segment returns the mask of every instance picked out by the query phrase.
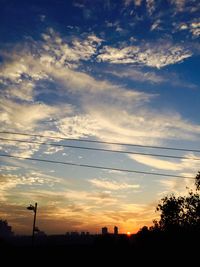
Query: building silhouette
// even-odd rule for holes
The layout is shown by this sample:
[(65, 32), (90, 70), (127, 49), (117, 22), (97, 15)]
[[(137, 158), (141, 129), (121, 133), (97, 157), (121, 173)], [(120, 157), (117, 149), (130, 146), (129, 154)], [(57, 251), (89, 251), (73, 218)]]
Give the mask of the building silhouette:
[(104, 235), (108, 234), (108, 228), (107, 227), (103, 227), (102, 230), (102, 235)]
[(117, 235), (118, 235), (118, 227), (116, 226), (114, 226), (114, 234)]

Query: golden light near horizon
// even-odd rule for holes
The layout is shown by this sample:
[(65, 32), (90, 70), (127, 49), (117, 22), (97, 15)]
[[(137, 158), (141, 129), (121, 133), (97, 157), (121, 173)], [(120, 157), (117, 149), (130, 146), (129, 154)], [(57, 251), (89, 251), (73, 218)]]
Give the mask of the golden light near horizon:
[(131, 236), (131, 232), (130, 231), (126, 231), (128, 232), (126, 233), (129, 238)]

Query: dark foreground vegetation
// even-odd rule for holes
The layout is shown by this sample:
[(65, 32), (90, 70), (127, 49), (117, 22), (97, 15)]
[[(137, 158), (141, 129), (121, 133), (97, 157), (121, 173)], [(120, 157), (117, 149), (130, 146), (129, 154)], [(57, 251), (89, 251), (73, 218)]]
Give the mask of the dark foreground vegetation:
[[(89, 236), (86, 238), (81, 237), (75, 240), (70, 241), (64, 236), (50, 236), (36, 241), (34, 246), (26, 243), (29, 240), (23, 240), (23, 237), (20, 241), (16, 239), (9, 242), (1, 243), (0, 253), (1, 255), (1, 260), (6, 259), (7, 262), (13, 262), (13, 258), (16, 263), (32, 263), (36, 264), (43, 263), (61, 263), (66, 260), (65, 265), (73, 266), (80, 261), (86, 263), (90, 263), (94, 261), (102, 264), (106, 261), (116, 262), (121, 261), (126, 262), (130, 261), (134, 262), (159, 261), (159, 258), (162, 258), (164, 262), (173, 262), (174, 260), (185, 261), (199, 261), (199, 248), (200, 232), (192, 231), (187, 232), (179, 230), (177, 231), (154, 231), (143, 228), (140, 232), (128, 238), (126, 235)], [(73, 265), (68, 263), (73, 261)]]

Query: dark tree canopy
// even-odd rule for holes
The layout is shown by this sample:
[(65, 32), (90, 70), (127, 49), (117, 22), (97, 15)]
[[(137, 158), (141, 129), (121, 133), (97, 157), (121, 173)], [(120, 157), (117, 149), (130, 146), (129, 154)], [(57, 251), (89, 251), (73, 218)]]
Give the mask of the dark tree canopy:
[(200, 190), (200, 172), (199, 170), (198, 174), (197, 174), (195, 179), (196, 179), (195, 183), (197, 191), (198, 190)]
[(169, 196), (164, 197), (158, 205), (156, 210), (161, 212), (159, 224), (162, 229), (165, 230), (169, 229), (170, 228), (174, 228), (182, 225), (183, 216), (184, 210), (183, 212), (184, 207), (183, 202), (184, 204), (184, 199), (183, 197), (179, 197), (177, 198), (173, 195)]
[(13, 235), (12, 228), (13, 227), (9, 226), (7, 221), (5, 220), (0, 219), (0, 238), (9, 237)]
[(200, 195), (198, 191), (200, 190), (200, 173), (199, 171), (195, 179), (196, 192), (194, 192), (191, 190), (189, 191), (187, 196), (179, 196), (177, 197), (173, 194), (172, 194), (161, 199), (160, 203), (158, 205), (156, 210), (160, 212), (160, 218), (159, 222), (153, 223), (155, 224), (154, 228), (160, 228), (160, 230), (173, 230), (180, 229), (189, 230), (187, 229), (196, 230), (200, 230)]

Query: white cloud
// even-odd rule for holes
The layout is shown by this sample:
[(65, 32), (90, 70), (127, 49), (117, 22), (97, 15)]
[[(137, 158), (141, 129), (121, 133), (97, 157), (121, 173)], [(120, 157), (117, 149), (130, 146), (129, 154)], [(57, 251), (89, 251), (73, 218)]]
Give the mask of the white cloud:
[(117, 198), (112, 196), (110, 192), (106, 191), (99, 192), (92, 192), (84, 190), (76, 190), (72, 189), (62, 190), (57, 189), (56, 190), (38, 189), (37, 191), (21, 192), (19, 194), (24, 197), (27, 196), (27, 198), (34, 199), (38, 199), (44, 202), (45, 200), (48, 204), (49, 203), (53, 201), (55, 202), (58, 201), (64, 203), (71, 202), (75, 203), (77, 205), (82, 204), (86, 209), (88, 205), (89, 206), (95, 208), (97, 204), (98, 205), (100, 204), (104, 206), (108, 206), (113, 204), (117, 202)]
[[(3, 73), (1, 74), (3, 79), (8, 79), (14, 84), (6, 90), (6, 96), (14, 98), (16, 97), (22, 100), (34, 100), (34, 91), (35, 83), (39, 80), (48, 80), (58, 82), (64, 86), (66, 90), (72, 93), (80, 93), (78, 94), (92, 93), (94, 96), (103, 94), (105, 98), (111, 98), (117, 100), (147, 100), (151, 97), (151, 95), (133, 90), (126, 90), (123, 86), (117, 85), (105, 80), (98, 80), (83, 72), (73, 70), (68, 68), (72, 66), (74, 61), (78, 64), (81, 59), (88, 59), (84, 48), (82, 51), (81, 48), (76, 48), (77, 53), (80, 53), (80, 56), (76, 56), (74, 57), (72, 51), (65, 51), (66, 55), (64, 61), (60, 58), (63, 54), (62, 47), (58, 46), (57, 48), (49, 48), (50, 44), (43, 43), (48, 46), (48, 52), (40, 51), (39, 57), (27, 55), (28, 51), (23, 51), (25, 56), (13, 54), (13, 61), (8, 64), (5, 64), (5, 71), (2, 66)], [(89, 42), (99, 42), (99, 38), (93, 35), (88, 36)], [(22, 76), (31, 77), (32, 81), (26, 80), (22, 80)], [(74, 58), (73, 59), (67, 58), (67, 55)], [(78, 41), (74, 41), (78, 46)], [(54, 38), (58, 40), (58, 37)], [(56, 52), (56, 55), (52, 54)], [(61, 41), (56, 42), (62, 42), (62, 38)]]
[(180, 26), (180, 30), (184, 30), (188, 29), (188, 28), (187, 24), (181, 24)]
[(33, 91), (34, 87), (34, 83), (30, 81), (23, 81), (18, 84), (12, 85), (7, 87), (7, 89), (5, 91), (5, 95), (9, 98), (16, 98), (22, 100), (29, 101), (33, 101), (34, 99), (34, 93)]
[(129, 68), (126, 67), (126, 70), (121, 70), (123, 69), (108, 71), (107, 72), (112, 74), (118, 77), (123, 78), (129, 78), (129, 79), (138, 81), (143, 82), (157, 83), (161, 83), (167, 80), (163, 77), (159, 75), (154, 72), (146, 72), (139, 69)]
[[(31, 102), (26, 103), (26, 102), (19, 103), (15, 101), (10, 99), (2, 98), (0, 101), (0, 110), (1, 112), (0, 117), (0, 121), (1, 129), (6, 131), (10, 128), (10, 131), (17, 131), (26, 132), (31, 131), (31, 133), (38, 133), (45, 134), (45, 130), (48, 132), (47, 130), (54, 126), (54, 120), (58, 120), (62, 116), (66, 116), (71, 113), (72, 110), (70, 105), (66, 105), (61, 107), (55, 106), (50, 106), (43, 103)], [(26, 136), (15, 136), (14, 138), (27, 141), (27, 142), (13, 142), (1, 141), (2, 150), (15, 156), (29, 157), (39, 150), (41, 144), (27, 143), (30, 141), (46, 141), (48, 138), (33, 138)], [(13, 135), (6, 135), (6, 138), (10, 138), (13, 139)], [(48, 120), (48, 124), (46, 123)]]
[(10, 196), (11, 198), (13, 194), (12, 190), (20, 186), (30, 186), (28, 187), (43, 185), (47, 186), (47, 185), (51, 187), (54, 184), (59, 182), (59, 179), (54, 178), (53, 180), (52, 177), (38, 173), (30, 173), (26, 175), (18, 175), (7, 173), (9, 174), (1, 174), (0, 177), (0, 200), (2, 201), (6, 201)]
[(4, 98), (5, 99), (1, 99), (0, 104), (1, 115), (0, 118), (0, 122), (5, 123), (5, 127), (13, 128), (22, 129), (23, 131), (30, 130), (37, 126), (38, 123), (42, 121), (47, 119), (51, 119), (52, 117), (57, 118), (64, 112), (68, 112), (69, 111), (69, 107), (64, 107), (64, 110), (60, 111), (60, 107), (52, 106), (47, 105), (43, 103), (18, 103), (11, 100), (8, 100)]
[(110, 82), (106, 80), (99, 80), (95, 79), (91, 76), (85, 73), (68, 69), (63, 68), (47, 67), (46, 71), (50, 77), (51, 77), (56, 81), (63, 85), (63, 91), (69, 92), (73, 95), (78, 94), (82, 96), (82, 100), (84, 100), (85, 96), (89, 99), (93, 100), (93, 99), (98, 97), (100, 101), (100, 99), (111, 102), (115, 101), (122, 102), (133, 102), (143, 101), (145, 102), (150, 100), (154, 95), (137, 91), (133, 89), (129, 90), (124, 87)]
[(100, 125), (98, 125), (96, 120), (90, 116), (88, 115), (77, 115), (75, 116), (67, 117), (60, 120), (56, 123), (56, 127), (59, 129), (59, 133), (60, 132), (66, 136), (74, 138), (78, 138), (90, 136), (95, 136), (100, 128)]
[(200, 22), (198, 21), (194, 21), (196, 22), (192, 22), (187, 24), (183, 23), (179, 25), (179, 30), (189, 30), (191, 34), (192, 34), (194, 38), (196, 38), (200, 36)]
[(106, 46), (105, 46), (100, 50), (100, 54), (97, 56), (97, 60), (105, 62), (103, 61), (106, 61), (112, 63), (131, 63), (135, 62), (134, 59), (134, 54), (137, 54), (139, 50), (140, 49), (135, 46), (131, 46), (119, 49), (117, 48)]
[(1, 66), (0, 71), (1, 69), (0, 76), (1, 78), (13, 82), (14, 85), (23, 83), (25, 81), (29, 82), (30, 80), (35, 81), (39, 81), (37, 80), (48, 78), (46, 74), (41, 70), (39, 62), (35, 63), (36, 58), (35, 55), (31, 55), (29, 49), (28, 50), (24, 49), (20, 50), (12, 51), (8, 54), (5, 54), (5, 58), (7, 61), (3, 64)]
[(0, 166), (0, 173), (2, 171), (6, 171), (10, 172), (11, 171), (15, 171), (19, 169), (19, 167), (7, 165), (3, 165), (5, 166)]
[(46, 151), (44, 151), (44, 155), (45, 154), (51, 155), (60, 151), (64, 150), (64, 148), (62, 147), (58, 147), (48, 146)]
[(148, 66), (149, 66), (160, 68), (169, 65), (174, 64), (180, 62), (189, 57), (192, 55), (191, 52), (188, 51), (184, 49), (180, 46), (175, 46), (169, 47), (171, 46), (167, 46), (157, 50), (157, 48), (155, 49), (148, 49), (142, 53), (138, 54), (138, 60), (139, 64), (140, 62)]
[(91, 183), (91, 184), (95, 186), (95, 187), (102, 188), (109, 190), (115, 190), (132, 189), (136, 189), (140, 188), (140, 185), (138, 184), (128, 184), (124, 182), (118, 182), (113, 180), (99, 179), (94, 178), (94, 179), (87, 180)]
[(167, 42), (162, 44), (156, 45), (134, 46), (130, 46), (122, 48), (117, 48), (105, 46), (100, 50), (100, 54), (97, 56), (97, 60), (102, 61), (118, 64), (123, 64), (132, 63), (144, 65), (152, 67), (160, 68), (168, 65), (178, 63), (191, 56), (192, 54), (190, 51), (184, 48), (179, 45), (173, 45)]
[[(22, 100), (34, 100), (34, 91), (33, 91), (36, 81), (41, 80), (48, 80), (58, 82), (64, 86), (64, 90), (66, 90), (72, 93), (84, 94), (89, 93), (96, 96), (99, 95), (103, 95), (104, 98), (114, 98), (117, 100), (123, 100), (123, 99), (131, 101), (134, 100), (148, 100), (152, 95), (140, 92), (133, 90), (127, 90), (123, 87), (105, 80), (98, 80), (87, 74), (82, 72), (73, 70), (68, 68), (67, 62), (71, 65), (71, 59), (65, 59), (66, 62), (63, 62), (62, 59), (56, 59), (56, 57), (51, 55), (51, 51), (48, 51), (48, 55), (46, 52), (40, 53), (40, 57), (23, 56), (21, 60), (21, 71), (19, 71), (19, 66), (14, 62), (19, 61), (20, 55), (15, 55), (13, 63), (9, 63), (4, 67), (8, 70), (2, 73), (2, 77), (8, 79), (13, 83), (12, 87), (9, 87), (6, 92), (7, 96), (9, 91), (9, 98), (15, 98), (17, 97)], [(88, 37), (91, 42), (97, 42), (98, 38), (93, 35)], [(31, 82), (22, 80), (22, 75), (25, 76), (31, 77), (32, 81)], [(79, 49), (76, 50), (81, 54), (84, 59), (87, 56)], [(59, 47), (53, 51), (58, 54), (62, 52)], [(78, 62), (82, 59), (78, 57), (74, 61)], [(72, 55), (70, 51), (65, 53), (70, 56)], [(24, 51), (25, 56), (28, 53)]]
[(160, 19), (156, 19), (158, 20), (154, 21), (151, 27), (151, 31), (155, 30), (159, 29), (157, 30), (162, 29), (160, 25), (161, 24), (161, 20)]
[(3, 146), (3, 150), (7, 153), (13, 156), (20, 157), (31, 157), (35, 152), (39, 150), (40, 146), (39, 144), (20, 143), (18, 142), (8, 142), (4, 141), (6, 142), (2, 142)]
[(165, 160), (163, 160), (153, 157), (149, 156), (137, 155), (129, 155), (130, 158), (144, 165), (150, 166), (157, 169), (161, 169), (174, 171), (181, 170), (182, 168), (182, 166), (178, 163), (173, 162)]
[(105, 71), (105, 73), (111, 74), (120, 78), (127, 78), (131, 80), (153, 84), (168, 83), (173, 86), (176, 87), (184, 87), (193, 89), (198, 87), (196, 86), (198, 85), (191, 83), (189, 83), (184, 80), (175, 73), (170, 72), (170, 73), (165, 72), (164, 74), (160, 75), (155, 72), (151, 71), (146, 71), (141, 68), (136, 68), (136, 66), (133, 67), (121, 66), (120, 67), (116, 66), (117, 67), (111, 69), (111, 68)]
[(43, 43), (43, 48), (46, 52), (46, 54), (42, 55), (41, 60), (41, 62), (45, 62), (50, 65), (50, 64), (54, 63), (55, 66), (66, 66), (70, 67), (77, 66), (80, 60), (87, 60), (91, 58), (96, 53), (97, 49), (97, 48), (101, 43), (103, 40), (93, 34), (88, 35), (84, 40), (81, 40), (77, 38), (74, 38), (71, 43), (72, 44), (69, 44), (64, 40), (60, 37), (60, 35), (51, 28), (49, 28), (47, 32), (47, 33), (42, 34), (42, 36), (45, 41), (44, 45)]
[(129, 155), (129, 158), (133, 159), (133, 160), (145, 165), (158, 169), (166, 170), (177, 171), (181, 174), (179, 175), (191, 176), (195, 176), (199, 169), (199, 165), (200, 157), (193, 155), (195, 154), (190, 153), (190, 154), (183, 155), (189, 159), (182, 159), (178, 161), (178, 162), (173, 159), (169, 160), (165, 160), (150, 156), (138, 155)]
[[(161, 186), (160, 191), (158, 194), (159, 198), (161, 196), (166, 196), (167, 194), (171, 194), (173, 193), (177, 195), (182, 195), (182, 196), (187, 194), (188, 192), (188, 188), (190, 189), (194, 189), (194, 180), (184, 179), (180, 179), (176, 178), (178, 179), (166, 179), (157, 181), (160, 186)], [(165, 191), (162, 191), (163, 190)]]
[[(104, 80), (97, 80), (88, 74), (70, 69), (66, 67), (65, 62), (58, 66), (56, 58), (52, 53), (62, 54), (60, 46), (62, 42), (56, 35), (55, 41), (58, 45), (55, 51), (44, 52), (39, 44), (37, 55), (31, 55), (29, 50), (10, 53), (10, 58), (9, 63), (2, 64), (2, 70), (1, 75), (4, 82), (7, 83), (7, 88), (2, 91), (2, 98), (0, 102), (0, 111), (1, 109), (0, 121), (2, 130), (6, 130), (10, 129), (24, 132), (27, 131), (32, 131), (32, 133), (41, 133), (53, 131), (55, 137), (57, 130), (66, 136), (74, 138), (78, 138), (84, 136), (95, 135), (101, 126), (96, 124), (96, 118), (84, 111), (87, 101), (94, 102), (97, 98), (100, 102), (105, 101), (111, 103), (115, 102), (132, 104), (141, 101), (148, 101), (152, 95), (132, 90), (128, 90), (120, 86)], [(41, 102), (35, 101), (35, 97), (41, 92), (35, 92), (36, 88), (36, 84), (38, 80), (53, 81), (61, 87), (63, 96), (70, 94), (74, 97), (79, 96), (83, 109), (79, 106), (77, 110), (67, 103), (51, 105)], [(5, 151), (17, 155), (28, 157), (40, 149), (40, 145), (21, 143), (20, 148), (16, 142), (8, 145), (4, 144)], [(100, 39), (93, 35), (88, 35), (85, 46), (87, 46), (88, 42), (92, 44), (100, 42)], [(90, 50), (88, 47), (86, 52), (83, 51), (82, 57), (87, 57), (85, 53)], [(44, 37), (48, 41), (50, 37), (48, 35)], [(77, 48), (77, 53), (81, 51), (81, 47)], [(77, 56), (74, 60), (79, 60), (82, 58)], [(77, 40), (73, 46), (79, 45)], [(43, 42), (47, 45), (51, 45), (51, 42), (47, 43)]]
[[(51, 28), (43, 37), (45, 42), (37, 43), (38, 47), (35, 47), (36, 52), (33, 56), (27, 48), (20, 53), (16, 51), (10, 54), (9, 63), (2, 64), (2, 79), (9, 85), (6, 89), (2, 91), (3, 97), (0, 103), (1, 113), (0, 118), (1, 128), (6, 130), (10, 129), (15, 130), (30, 131), (34, 133), (61, 135), (66, 137), (77, 138), (91, 136), (95, 136), (97, 139), (131, 143), (146, 144), (157, 144), (161, 142), (165, 139), (194, 139), (199, 135), (200, 127), (185, 120), (179, 115), (174, 112), (167, 114), (156, 110), (152, 110), (144, 105), (152, 99), (153, 95), (131, 89), (127, 89), (122, 85), (113, 83), (107, 80), (97, 79), (86, 73), (72, 69), (71, 64), (80, 64), (81, 59), (94, 57), (101, 39), (93, 35), (88, 35), (85, 40), (72, 40), (68, 44), (56, 33)], [(107, 47), (105, 46), (101, 55), (106, 61), (118, 60), (123, 62), (125, 54), (127, 60), (132, 60), (132, 54), (136, 53), (136, 61), (145, 64), (159, 67), (166, 65), (172, 61), (180, 60), (180, 55), (172, 45), (166, 44), (155, 47), (147, 45), (143, 52), (139, 47), (132, 46), (120, 49)], [(39, 80), (50, 81), (55, 83), (64, 99), (69, 96), (75, 100), (74, 107), (66, 103), (62, 104), (55, 103), (55, 105), (36, 101), (36, 96), (39, 92), (35, 93), (36, 88), (36, 84)], [(152, 72), (143, 73), (138, 70), (129, 70), (126, 72), (114, 73), (112, 74), (127, 77), (131, 77), (137, 80), (155, 83), (162, 82), (163, 78)], [(39, 145), (36, 146), (24, 144), (20, 150), (16, 144), (12, 144), (16, 147), (15, 154), (19, 151), (24, 155), (29, 156), (39, 149)], [(167, 57), (171, 50), (173, 50), (173, 55), (171, 59)], [(105, 54), (110, 48), (111, 54)], [(155, 56), (154, 62), (151, 58)], [(10, 145), (7, 149), (11, 149)]]
[(99, 130), (96, 131), (96, 134), (100, 139), (126, 143), (147, 144), (157, 144), (161, 142), (165, 139), (193, 139), (197, 139), (200, 133), (200, 128), (198, 125), (192, 124), (187, 121), (185, 121), (177, 114), (173, 113), (173, 117), (170, 113), (166, 114), (158, 113), (149, 109), (145, 109), (143, 105), (140, 109), (137, 105), (133, 106), (131, 110), (126, 110), (118, 106), (112, 106), (100, 103), (92, 104), (94, 105), (87, 106), (87, 113), (96, 120)]
[(193, 36), (197, 37), (200, 36), (200, 22), (193, 22), (192, 24), (191, 22), (190, 29), (191, 33), (192, 31)]

